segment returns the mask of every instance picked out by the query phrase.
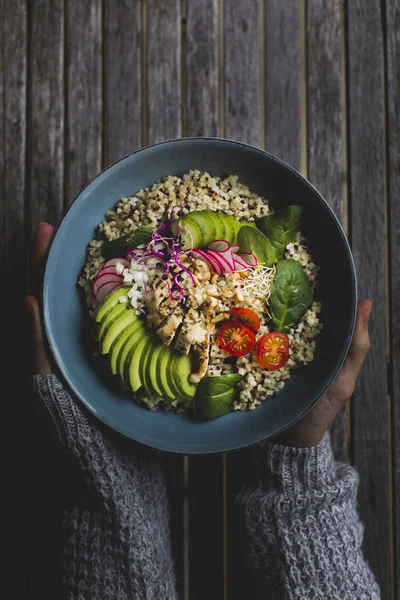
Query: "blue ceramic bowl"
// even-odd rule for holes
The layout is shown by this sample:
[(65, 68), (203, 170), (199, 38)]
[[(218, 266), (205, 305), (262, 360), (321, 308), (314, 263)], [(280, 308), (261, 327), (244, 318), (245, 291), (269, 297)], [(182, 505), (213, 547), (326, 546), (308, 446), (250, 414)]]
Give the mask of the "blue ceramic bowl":
[[(271, 437), (300, 419), (318, 400), (335, 377), (346, 356), (354, 329), (357, 299), (355, 270), (350, 249), (344, 233), (332, 210), (314, 187), (295, 170), (277, 158), (261, 150), (241, 143), (223, 139), (190, 138), (166, 142), (142, 149), (122, 159), (98, 175), (77, 198), (64, 217), (56, 233), (48, 258), (44, 283), (44, 312), (46, 333), (56, 361), (66, 381), (79, 400), (104, 423), (126, 436), (154, 448), (177, 453), (194, 454), (218, 453), (243, 448)], [(288, 204), (300, 204), (303, 209), (302, 230), (308, 238), (315, 262), (321, 266), (315, 297), (323, 303), (322, 319), (324, 327), (318, 338), (314, 361), (307, 366), (293, 371), (291, 378), (276, 396), (267, 400), (253, 411), (235, 412), (211, 421), (197, 422), (187, 416), (163, 411), (151, 412), (135, 404), (129, 396), (110, 383), (100, 367), (100, 361), (91, 356), (86, 314), (77, 280), (86, 258), (86, 246), (95, 235), (95, 228), (120, 198), (130, 196), (166, 175), (182, 175), (193, 168), (218, 176), (234, 173), (253, 191), (267, 198), (273, 207)]]

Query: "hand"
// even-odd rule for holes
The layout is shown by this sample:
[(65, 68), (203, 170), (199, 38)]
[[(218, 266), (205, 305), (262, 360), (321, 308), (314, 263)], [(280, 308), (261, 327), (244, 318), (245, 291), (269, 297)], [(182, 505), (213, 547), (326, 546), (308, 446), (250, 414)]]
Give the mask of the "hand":
[(358, 304), (355, 331), (347, 357), (338, 375), (327, 391), (316, 405), (299, 421), (291, 427), (271, 440), (275, 443), (295, 447), (306, 447), (318, 444), (336, 416), (353, 394), (357, 377), (370, 348), (370, 343), (368, 331), (368, 323), (372, 308), (372, 302), (368, 300), (361, 300)]
[[(41, 308), (36, 295), (28, 295), (25, 299), (26, 306), (31, 316), (31, 320), (33, 347), (33, 361), (32, 369), (37, 374), (48, 374), (53, 372), (52, 362), (42, 326), (41, 317)], [(54, 227), (46, 223), (42, 223), (38, 227), (35, 233), (33, 252), (32, 276), (34, 288), (37, 294), (41, 292), (43, 281), (43, 273), (45, 260), (54, 232)]]

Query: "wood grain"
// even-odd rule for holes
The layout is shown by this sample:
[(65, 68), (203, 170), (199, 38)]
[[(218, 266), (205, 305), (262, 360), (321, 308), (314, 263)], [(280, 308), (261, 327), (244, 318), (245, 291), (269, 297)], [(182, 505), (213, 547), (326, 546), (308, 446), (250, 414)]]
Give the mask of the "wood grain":
[(360, 474), (360, 482), (358, 498), (361, 517), (366, 526), (365, 533), (365, 555), (380, 584), (383, 598), (390, 598), (391, 583), (390, 579), (391, 533), (389, 493), (390, 495), (388, 448), (389, 429), (388, 425), (387, 372), (386, 248), (384, 146), (384, 112), (382, 54), (382, 26), (381, 3), (377, 0), (355, 0), (348, 4), (348, 55), (349, 145), (351, 196), (351, 236), (361, 298), (370, 298), (374, 304), (370, 327), (372, 347), (358, 382), (352, 405), (352, 419), (354, 463)]
[(187, 131), (187, 136), (216, 136), (221, 134), (218, 121), (219, 117), (219, 6), (218, 0), (191, 0), (188, 5), (187, 24), (186, 69), (186, 79), (187, 95), (186, 99)]
[(225, 10), (224, 17), (224, 39), (225, 55), (224, 59), (225, 75), (225, 136), (234, 139), (257, 146), (261, 144), (260, 127), (260, 61), (258, 31), (259, 3), (255, 0), (243, 0), (239, 3), (234, 0), (225, 0), (224, 5)]
[(69, 53), (68, 76), (68, 180), (67, 201), (71, 204), (83, 188), (101, 171), (102, 161), (101, 153), (102, 131), (102, 23), (101, 15), (102, 11), (102, 0), (69, 0), (67, 19), (68, 30), (67, 35)]
[[(181, 137), (182, 127), (181, 60), (181, 4), (179, 0), (147, 0), (146, 8), (147, 22), (147, 32), (145, 64), (147, 102), (145, 120), (148, 128), (144, 133), (144, 138), (149, 145), (163, 140)], [(187, 492), (185, 478), (184, 457), (169, 454), (166, 458), (166, 465), (173, 550), (176, 567), (177, 584), (180, 597), (184, 597), (184, 585), (188, 556), (184, 556), (186, 527), (185, 522), (185, 496)]]
[[(344, 180), (346, 176), (344, 154), (346, 141), (344, 135), (345, 109), (341, 86), (345, 75), (341, 67), (341, 47), (344, 30), (341, 7), (341, 0), (309, 0), (307, 6), (307, 47), (306, 51), (307, 61), (307, 105), (308, 179), (322, 193), (343, 226), (345, 222), (346, 212)], [(334, 421), (331, 430), (331, 439), (336, 459), (344, 462), (347, 458), (347, 432), (346, 411), (344, 408)]]
[[(189, 458), (189, 536), (190, 544), (189, 557), (190, 565), (189, 576), (191, 600), (221, 600), (223, 596), (224, 577), (223, 560), (223, 465), (221, 456), (208, 457), (199, 456)], [(186, 97), (182, 99), (186, 104), (186, 135), (191, 136), (221, 136), (221, 129), (219, 121), (219, 4), (218, 0), (189, 0), (186, 29)]]
[(28, 150), (27, 174), (29, 182), (28, 204), (31, 217), (30, 227), (31, 233), (39, 222), (44, 221), (57, 225), (63, 213), (64, 199), (64, 111), (65, 107), (64, 86), (64, 0), (39, 0), (30, 4), (30, 17), (31, 45), (28, 52), (29, 62), (30, 82), (28, 91), (30, 100), (28, 109), (30, 137)]
[(280, 0), (265, 0), (265, 146), (266, 150), (280, 157), (296, 169), (300, 169), (300, 154), (301, 150), (300, 137), (301, 130), (300, 105), (300, 3), (296, 0), (291, 0), (284, 2)]
[(147, 0), (148, 37), (147, 42), (147, 106), (148, 140), (150, 144), (169, 139), (181, 137), (182, 127), (181, 119), (182, 113), (181, 72), (181, 4), (179, 0)]
[[(5, 579), (4, 584), (8, 589), (12, 588), (16, 597), (22, 597), (27, 582), (31, 561), (30, 510), (21, 510), (22, 499), (25, 494), (25, 483), (30, 480), (30, 474), (33, 463), (26, 456), (25, 440), (32, 439), (29, 435), (32, 411), (28, 413), (29, 405), (26, 390), (27, 379), (26, 375), (27, 361), (26, 345), (28, 324), (24, 314), (23, 299), (25, 292), (25, 261), (26, 251), (25, 220), (26, 214), (24, 202), (26, 189), (25, 168), (26, 139), (27, 43), (27, 3), (22, 1), (15, 7), (5, 0), (0, 0), (0, 239), (0, 269), (2, 284), (0, 299), (1, 314), (5, 316), (2, 328), (2, 338), (5, 343), (1, 358), (1, 370), (3, 385), (3, 424), (3, 445), (14, 449), (3, 463), (3, 485), (13, 492), (4, 495), (3, 542), (8, 551), (4, 571)], [(9, 425), (17, 423), (22, 443), (15, 444), (15, 428)]]
[(106, 32), (105, 49), (105, 69), (104, 74), (105, 80), (103, 88), (105, 92), (103, 100), (105, 104), (104, 139), (104, 167), (139, 148), (142, 142), (142, 125), (141, 121), (142, 105), (142, 76), (141, 72), (142, 20), (141, 3), (128, 0), (121, 0), (117, 2), (110, 0), (106, 0), (106, 20), (104, 28)]
[(394, 592), (396, 599), (400, 600), (400, 201), (400, 87), (400, 4), (395, 0), (386, 0), (386, 82), (387, 104), (387, 157), (388, 193), (390, 250), (390, 271), (389, 276), (390, 288), (391, 358), (391, 377), (389, 381), (391, 397), (392, 417), (392, 456), (394, 493), (392, 499), (392, 503), (394, 510), (392, 529), (395, 537), (393, 562), (394, 580)]

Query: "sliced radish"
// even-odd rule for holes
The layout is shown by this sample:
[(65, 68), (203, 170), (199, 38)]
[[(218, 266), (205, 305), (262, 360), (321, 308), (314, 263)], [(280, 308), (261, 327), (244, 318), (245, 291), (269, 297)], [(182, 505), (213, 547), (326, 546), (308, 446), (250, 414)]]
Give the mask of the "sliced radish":
[(209, 244), (207, 249), (216, 251), (220, 252), (224, 252), (228, 250), (229, 250), (230, 246), (229, 242), (225, 240), (215, 240)]
[(130, 265), (130, 261), (124, 258), (113, 258), (108, 260), (104, 263), (103, 264), (101, 268), (101, 271), (106, 268), (113, 266), (115, 269), (115, 265), (119, 262), (125, 267), (123, 268), (128, 268)]
[(115, 265), (110, 267), (107, 267), (99, 271), (98, 276), (102, 276), (106, 274), (112, 274), (120, 276), (121, 275), (117, 273)]
[(210, 257), (221, 266), (223, 272), (230, 271), (232, 271), (232, 266), (233, 266), (227, 257), (223, 253), (211, 250), (206, 251)]
[(232, 245), (230, 249), (232, 253), (236, 253), (238, 252), (240, 247), (239, 244), (236, 244)]
[(212, 261), (211, 261), (209, 256), (208, 256), (207, 252), (204, 251), (199, 249), (193, 249), (192, 252), (194, 255), (203, 260), (208, 264), (211, 266), (212, 266)]
[(95, 294), (96, 302), (101, 303), (107, 295), (108, 295), (113, 291), (122, 286), (122, 283), (119, 283), (109, 282), (104, 284), (99, 288)]
[(116, 274), (110, 273), (106, 273), (103, 275), (99, 275), (96, 279), (93, 285), (93, 293), (96, 295), (101, 286), (107, 283), (122, 283), (123, 281), (123, 277)]
[(231, 249), (228, 250), (220, 253), (228, 262), (230, 266), (230, 270), (233, 271), (235, 267), (234, 264), (234, 256), (231, 251)]
[(251, 266), (255, 266), (258, 264), (258, 260), (254, 254), (246, 252), (243, 252), (239, 255)]
[(236, 255), (234, 256), (235, 270), (237, 270), (250, 269), (251, 267), (240, 255)]
[(203, 260), (219, 275), (224, 271), (223, 267), (220, 263), (215, 261), (209, 253), (205, 251), (196, 249), (196, 250), (192, 251), (197, 255)]

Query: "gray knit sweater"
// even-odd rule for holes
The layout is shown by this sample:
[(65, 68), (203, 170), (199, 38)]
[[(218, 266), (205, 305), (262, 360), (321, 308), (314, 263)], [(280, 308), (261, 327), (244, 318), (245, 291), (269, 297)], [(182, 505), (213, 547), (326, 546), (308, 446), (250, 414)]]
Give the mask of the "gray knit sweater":
[[(55, 375), (35, 375), (34, 384), (38, 396), (49, 412), (65, 450), (73, 459), (84, 476), (89, 492), (87, 500), (80, 498), (65, 509), (63, 526), (66, 538), (62, 556), (63, 598), (70, 600), (177, 600), (169, 530), (167, 499), (162, 464), (162, 454), (136, 445), (111, 432), (96, 421), (71, 395)], [(378, 586), (362, 555), (361, 546), (363, 531), (356, 509), (357, 474), (350, 466), (334, 462), (327, 433), (321, 443), (313, 448), (297, 449), (270, 444), (259, 446), (256, 475), (237, 498), (243, 516), (245, 540), (249, 564), (265, 586), (265, 597), (270, 600), (297, 599), (375, 600), (380, 598)]]

